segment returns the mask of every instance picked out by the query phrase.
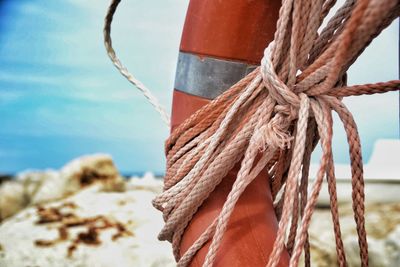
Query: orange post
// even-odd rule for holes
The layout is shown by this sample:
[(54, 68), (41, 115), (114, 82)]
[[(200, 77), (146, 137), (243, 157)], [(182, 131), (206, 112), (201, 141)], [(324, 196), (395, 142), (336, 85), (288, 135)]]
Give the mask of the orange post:
[[(255, 0), (251, 1), (239, 0), (191, 0), (188, 9), (181, 42), (177, 73), (173, 97), (172, 118), (172, 125), (173, 129), (210, 100), (242, 78), (260, 62), (265, 48), (273, 38), (280, 5), (280, 0)], [(266, 265), (275, 239), (278, 226), (272, 203), (272, 198), (266, 173), (264, 171), (250, 184), (240, 198), (231, 217), (214, 265), (225, 267), (246, 266), (257, 267)], [(182, 255), (203, 232), (219, 213), (234, 182), (239, 166), (236, 166), (226, 177), (199, 209), (186, 229), (181, 244), (181, 251)], [(202, 266), (209, 247), (208, 242), (197, 254), (190, 266)], [(281, 266), (288, 266), (288, 254), (281, 259)]]

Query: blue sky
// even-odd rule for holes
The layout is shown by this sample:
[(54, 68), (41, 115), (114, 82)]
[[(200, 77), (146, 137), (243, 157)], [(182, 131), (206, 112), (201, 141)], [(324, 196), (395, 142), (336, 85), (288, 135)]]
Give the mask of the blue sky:
[[(104, 51), (102, 40), (103, 17), (108, 4), (108, 0), (61, 0), (57, 1), (23, 0), (15, 1), (0, 1), (0, 173), (13, 173), (29, 168), (58, 168), (71, 159), (80, 155), (98, 152), (110, 153), (123, 173), (139, 173), (150, 170), (161, 174), (164, 169), (163, 143), (169, 132), (158, 115), (138, 91), (129, 84), (112, 66)], [(163, 105), (169, 110), (180, 37), (188, 0), (143, 1), (122, 1), (115, 19), (112, 36), (117, 53), (128, 68), (153, 91)], [(345, 101), (357, 120), (362, 140), (364, 158), (368, 161), (374, 142), (380, 138), (399, 138), (398, 103), (398, 92), (384, 95), (353, 97)], [(349, 71), (349, 84), (389, 80), (398, 78), (398, 23), (394, 23), (366, 52)], [(340, 124), (335, 124), (335, 159), (341, 163), (348, 163), (346, 142)]]

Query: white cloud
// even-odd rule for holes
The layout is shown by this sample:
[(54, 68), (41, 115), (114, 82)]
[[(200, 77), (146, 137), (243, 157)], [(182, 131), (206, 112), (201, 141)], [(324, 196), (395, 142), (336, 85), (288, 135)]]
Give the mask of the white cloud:
[(24, 95), (22, 92), (18, 92), (10, 90), (3, 88), (4, 89), (0, 90), (0, 105), (4, 105), (6, 104), (13, 103), (21, 99)]
[(59, 84), (60, 79), (64, 78), (61, 74), (61, 76), (50, 76), (37, 74), (27, 73), (20, 73), (5, 71), (1, 71), (0, 69), (0, 82), (9, 82), (20, 83), (18, 82), (25, 83), (50, 85), (54, 85)]

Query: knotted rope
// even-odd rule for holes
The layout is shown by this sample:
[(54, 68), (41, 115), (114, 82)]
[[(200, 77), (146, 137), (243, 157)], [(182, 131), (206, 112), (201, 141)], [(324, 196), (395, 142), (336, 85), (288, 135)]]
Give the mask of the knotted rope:
[[(231, 214), (241, 194), (262, 170), (267, 169), (279, 226), (276, 240), (267, 266), (276, 266), (285, 247), (290, 255), (290, 266), (297, 266), (304, 249), (306, 266), (310, 266), (308, 227), (325, 176), (327, 180), (339, 266), (347, 266), (340, 228), (334, 165), (332, 153), (332, 112), (337, 113), (343, 124), (349, 146), (352, 177), (352, 200), (360, 250), (361, 266), (368, 266), (368, 248), (364, 223), (364, 185), (361, 146), (356, 124), (350, 112), (342, 102), (343, 97), (367, 94), (383, 93), (400, 89), (400, 81), (396, 80), (383, 83), (346, 86), (346, 71), (375, 37), (400, 14), (400, 2), (391, 0), (347, 0), (320, 32), (322, 23), (336, 1), (332, 0), (283, 0), (274, 40), (266, 49), (260, 66), (220, 96), (199, 110), (174, 130), (166, 142), (167, 168), (164, 185), (164, 192), (154, 199), (153, 205), (163, 213), (165, 224), (158, 238), (172, 242), (174, 254), (179, 266), (187, 266), (196, 253), (207, 241), (212, 240), (203, 266), (212, 266)], [(207, 229), (180, 258), (180, 243), (185, 229), (198, 209), (232, 168), (240, 162), (240, 168), (233, 186), (219, 215)], [(323, 150), (320, 165), (311, 192), (307, 192), (311, 153), (319, 141)]]

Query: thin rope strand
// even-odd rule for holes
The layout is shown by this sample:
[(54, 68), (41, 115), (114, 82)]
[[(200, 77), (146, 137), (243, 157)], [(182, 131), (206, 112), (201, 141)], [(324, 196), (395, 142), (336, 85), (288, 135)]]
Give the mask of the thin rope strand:
[(154, 108), (160, 115), (162, 120), (164, 121), (168, 128), (170, 128), (170, 118), (164, 108), (159, 102), (158, 100), (151, 92), (141, 81), (134, 77), (122, 63), (117, 56), (114, 50), (112, 45), (111, 32), (111, 24), (116, 10), (121, 0), (112, 0), (107, 12), (105, 19), (103, 32), (104, 36), (104, 43), (107, 53), (107, 54), (114, 65), (123, 76), (141, 92)]

